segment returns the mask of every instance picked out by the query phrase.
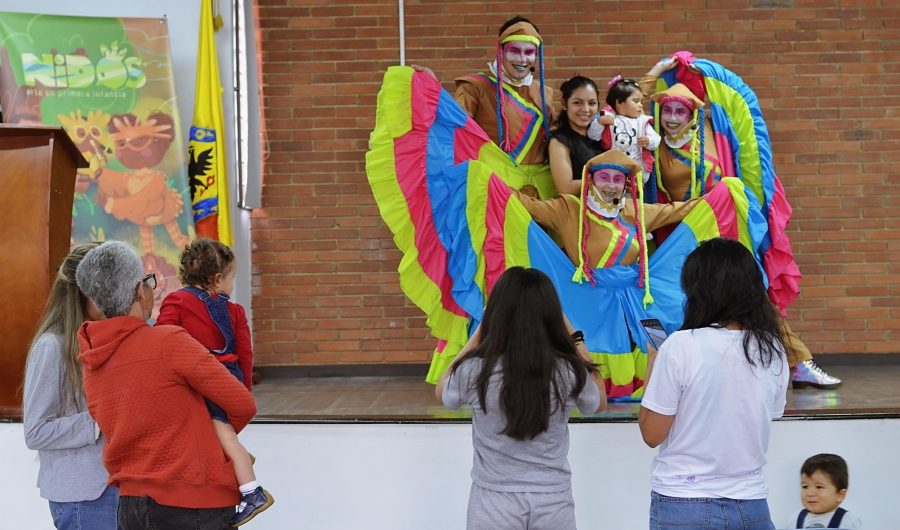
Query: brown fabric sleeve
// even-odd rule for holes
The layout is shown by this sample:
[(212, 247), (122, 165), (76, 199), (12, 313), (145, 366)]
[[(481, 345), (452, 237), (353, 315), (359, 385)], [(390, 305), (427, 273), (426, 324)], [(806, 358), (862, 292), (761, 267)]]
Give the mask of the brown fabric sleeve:
[(479, 101), (481, 98), (480, 89), (472, 83), (464, 81), (457, 81), (457, 87), (454, 95), (454, 99), (469, 116), (474, 118), (479, 106)]
[(546, 200), (540, 200), (529, 197), (517, 190), (512, 190), (512, 192), (524, 206), (534, 220), (541, 226), (552, 229), (559, 232), (563, 229), (570, 214), (570, 206), (568, 197), (562, 196), (558, 198)]
[(649, 74), (644, 75), (639, 82), (639, 86), (642, 91), (644, 96), (648, 98), (655, 93), (656, 83), (658, 79), (658, 76), (654, 76)]
[(646, 231), (652, 231), (664, 226), (680, 222), (693, 210), (702, 198), (695, 198), (685, 202), (675, 202), (667, 204), (645, 204), (644, 209), (645, 215)]

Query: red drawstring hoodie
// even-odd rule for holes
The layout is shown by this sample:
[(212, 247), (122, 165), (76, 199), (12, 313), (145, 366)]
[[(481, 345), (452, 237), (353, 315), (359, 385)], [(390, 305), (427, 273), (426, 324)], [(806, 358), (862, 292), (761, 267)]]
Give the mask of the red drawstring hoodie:
[(255, 401), (243, 384), (182, 328), (174, 326), (152, 327), (138, 317), (124, 316), (101, 321), (85, 322), (79, 331), (80, 357), (84, 370), (84, 386), (89, 412), (107, 438), (103, 454), (105, 466), (110, 475), (109, 484), (119, 488), (119, 494), (125, 496), (150, 497), (162, 505), (189, 508), (216, 508), (236, 505), (239, 501), (239, 492), (231, 460), (226, 456), (214, 431), (204, 397), (224, 408), (237, 433), (241, 431), (256, 413)]

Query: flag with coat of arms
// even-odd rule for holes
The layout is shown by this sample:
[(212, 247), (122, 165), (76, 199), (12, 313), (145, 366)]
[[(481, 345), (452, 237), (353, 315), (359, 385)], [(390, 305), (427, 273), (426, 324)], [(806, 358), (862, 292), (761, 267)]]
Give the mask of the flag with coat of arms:
[(221, 18), (213, 15), (213, 0), (201, 0), (201, 9), (194, 114), (190, 131), (189, 148), (189, 166), (188, 170), (193, 212), (197, 235), (216, 239), (229, 246), (233, 244), (229, 203), (227, 160), (224, 143), (224, 116), (222, 100), (223, 89), (220, 80), (214, 35), (216, 28), (213, 24)]

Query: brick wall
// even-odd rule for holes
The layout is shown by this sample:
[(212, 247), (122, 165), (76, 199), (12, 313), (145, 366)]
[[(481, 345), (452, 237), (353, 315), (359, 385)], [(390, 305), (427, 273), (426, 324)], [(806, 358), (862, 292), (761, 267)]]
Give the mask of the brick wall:
[[(484, 69), (499, 25), (512, 15), (523, 14), (539, 25), (546, 42), (547, 81), (555, 87), (577, 71), (602, 83), (618, 73), (637, 78), (661, 57), (683, 48), (720, 63), (742, 76), (760, 98), (772, 139), (776, 168), (795, 212), (789, 230), (803, 278), (801, 295), (789, 310), (789, 321), (815, 354), (900, 352), (900, 125), (900, 7), (895, 0), (757, 0), (553, 1), (512, 4), (504, 1), (442, 2), (406, 1), (406, 62), (430, 65), (449, 89), (455, 76)], [(252, 214), (253, 321), (258, 364), (428, 362), (433, 345), (422, 313), (401, 294), (396, 271), (400, 256), (376, 208), (363, 168), (368, 135), (374, 124), (374, 106), (383, 70), (400, 60), (396, 1), (259, 0), (264, 108), (269, 150), (264, 172), (263, 207)]]

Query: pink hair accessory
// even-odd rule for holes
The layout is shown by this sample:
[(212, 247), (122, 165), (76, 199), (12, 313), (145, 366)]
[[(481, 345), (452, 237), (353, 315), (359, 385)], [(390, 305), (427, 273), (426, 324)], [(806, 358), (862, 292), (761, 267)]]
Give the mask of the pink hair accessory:
[(622, 80), (622, 76), (620, 75), (618, 75), (616, 76), (608, 82), (608, 87), (611, 87), (621, 80)]

